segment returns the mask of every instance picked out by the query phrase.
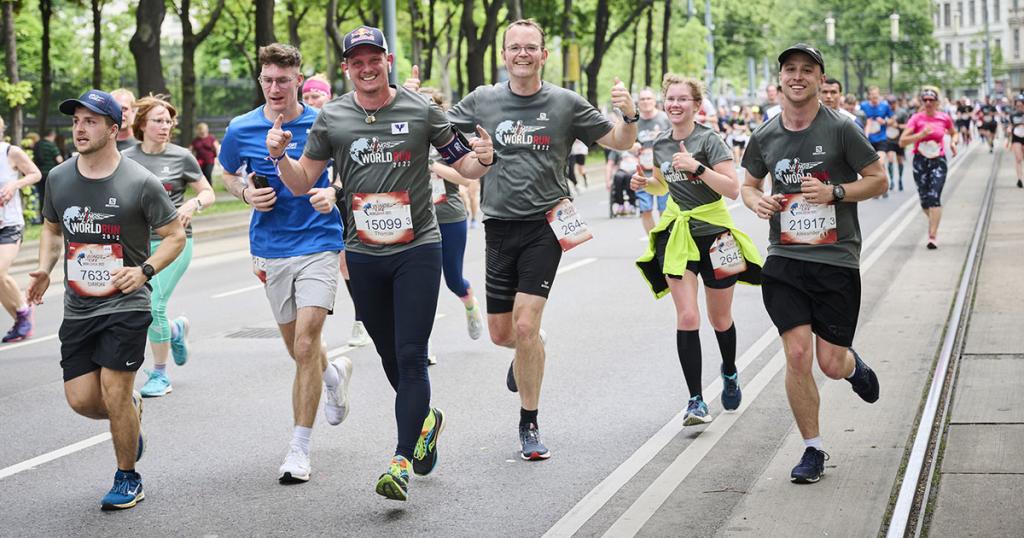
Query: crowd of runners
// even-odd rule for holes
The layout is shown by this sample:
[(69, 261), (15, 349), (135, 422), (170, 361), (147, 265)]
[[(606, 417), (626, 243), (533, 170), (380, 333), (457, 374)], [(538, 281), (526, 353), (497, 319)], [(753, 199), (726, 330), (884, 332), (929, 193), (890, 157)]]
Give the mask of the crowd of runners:
[[(109, 421), (117, 465), (113, 487), (101, 501), (103, 509), (128, 509), (145, 497), (137, 465), (147, 446), (142, 430), (142, 400), (171, 393), (168, 357), (180, 367), (190, 361), (188, 318), (168, 316), (167, 303), (192, 259), (191, 220), (216, 201), (210, 181), (215, 154), (227, 192), (253, 208), (249, 234), (253, 273), (260, 281), (293, 364), (293, 431), (276, 476), (284, 484), (310, 481), (313, 430), (321, 403), (328, 425), (341, 424), (349, 414), (353, 362), (345, 356), (329, 361), (321, 334), (342, 280), (356, 309), (350, 346), (374, 345), (394, 394), (396, 446), (382, 449), (382, 472), (372, 488), (387, 499), (408, 500), (412, 477), (434, 471), (447, 414), (431, 404), (430, 339), (442, 279), (464, 306), (469, 339), (485, 335), (512, 355), (504, 383), (519, 396), (519, 451), (523, 460), (545, 460), (553, 454), (542, 440), (539, 411), (546, 356), (541, 322), (562, 254), (593, 238), (574, 207), (570, 182), (587, 187), (586, 156), (595, 143), (607, 150), (606, 180), (612, 216), (638, 214), (649, 242), (635, 263), (656, 299), (669, 295), (675, 307), (676, 351), (688, 395), (683, 424), (697, 427), (715, 419), (703, 397), (699, 282), (707, 298), (705, 312), (721, 354), (722, 407), (729, 412), (742, 405), (742, 385), (736, 366), (737, 330), (731, 310), (736, 283), (760, 286), (766, 312), (778, 330), (788, 363), (784, 387), (805, 447), (790, 475), (794, 483), (818, 482), (828, 455), (819, 432), (819, 393), (813, 377), (815, 360), (826, 377), (845, 381), (868, 404), (880, 399), (879, 379), (853, 347), (861, 305), (859, 204), (903, 190), (906, 155), (929, 226), (926, 248), (936, 249), (947, 160), (977, 136), (992, 148), (1001, 133), (1016, 157), (1018, 188), (1024, 175), (1024, 95), (1009, 103), (948, 102), (937, 87), (923, 86), (912, 98), (884, 100), (876, 87), (860, 102), (827, 74), (823, 54), (808, 44), (796, 43), (778, 55), (778, 79), (759, 106), (715, 106), (700, 80), (667, 73), (660, 88), (644, 88), (634, 97), (618, 79), (606, 92), (612, 113), (599, 111), (578, 94), (541, 80), (548, 53), (544, 30), (533, 20), (518, 20), (504, 30), (501, 52), (509, 81), (477, 88), (454, 104), (420, 82), (417, 71), (400, 86), (388, 84), (395, 59), (380, 29), (362, 26), (344, 35), (342, 67), (355, 90), (335, 97), (325, 77), (303, 77), (301, 52), (287, 44), (271, 44), (258, 50), (259, 78), (266, 104), (233, 118), (222, 140), (201, 155), (170, 142), (178, 111), (167, 98), (91, 89), (58, 107), (72, 119), (75, 155), (47, 169), (39, 263), (24, 294), (7, 272), (20, 244), (23, 223), (18, 191), (43, 177), (33, 160), (17, 147), (0, 145), (0, 197), (4, 201), (0, 234), (0, 300), (15, 322), (4, 342), (30, 337), (32, 305), (41, 303), (57, 261), (65, 265), (64, 319), (59, 333), (65, 393), (70, 408), (86, 418)], [(482, 221), (486, 245), (486, 278), (475, 286), (462, 275), (468, 231)], [(738, 200), (770, 226), (765, 256), (731, 216), (724, 199)], [(153, 361), (139, 390), (134, 376), (146, 360), (147, 340)]]

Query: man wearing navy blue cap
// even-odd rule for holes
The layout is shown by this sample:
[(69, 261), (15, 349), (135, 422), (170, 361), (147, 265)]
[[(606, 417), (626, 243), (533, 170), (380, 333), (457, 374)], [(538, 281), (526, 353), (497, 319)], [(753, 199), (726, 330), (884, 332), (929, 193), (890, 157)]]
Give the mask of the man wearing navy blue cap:
[[(38, 268), (30, 274), (31, 281), (26, 295), (30, 304), (40, 304), (50, 283), (50, 273), (60, 256), (63, 239), (65, 285), (64, 318), (59, 333), (65, 394), (71, 409), (88, 418), (109, 421), (117, 464), (113, 487), (100, 503), (104, 510), (127, 509), (144, 499), (141, 477), (135, 470), (135, 464), (142, 456), (145, 444), (141, 428), (142, 399), (133, 389), (135, 374), (144, 360), (148, 327), (151, 321), (149, 279), (173, 261), (185, 246), (185, 232), (159, 179), (131, 159), (123, 159), (115, 146), (122, 118), (120, 104), (108, 93), (91, 89), (78, 98), (61, 102), (59, 111), (72, 117), (73, 142), (79, 154), (53, 168), (48, 177), (51, 187), (46, 192), (42, 211), (44, 219)], [(150, 228), (163, 237), (159, 248), (150, 252)]]

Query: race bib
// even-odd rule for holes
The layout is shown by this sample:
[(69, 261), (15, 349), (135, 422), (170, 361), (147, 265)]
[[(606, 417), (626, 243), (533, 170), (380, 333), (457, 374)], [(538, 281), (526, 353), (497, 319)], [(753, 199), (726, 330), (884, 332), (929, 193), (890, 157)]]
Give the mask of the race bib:
[(923, 156), (929, 159), (933, 159), (939, 157), (941, 152), (941, 147), (939, 143), (933, 140), (929, 140), (920, 143), (917, 148), (919, 153)]
[(889, 139), (897, 139), (900, 134), (900, 129), (895, 126), (890, 126), (886, 128), (886, 134)]
[(80, 296), (87, 297), (106, 297), (114, 295), (119, 292), (112, 280), (114, 271), (123, 267), (123, 248), (121, 244), (92, 244), (71, 242), (68, 246), (66, 257), (66, 273), (69, 286), (73, 292)]
[(433, 175), (431, 181), (432, 201), (434, 205), (445, 203), (447, 199), (446, 189), (442, 178)]
[(582, 216), (570, 199), (562, 199), (557, 205), (546, 213), (547, 220), (555, 235), (563, 251), (566, 252), (579, 245), (594, 238)]
[(359, 240), (365, 244), (382, 245), (410, 243), (415, 238), (411, 215), (411, 205), (408, 191), (385, 193), (353, 193), (352, 211)]
[(639, 162), (642, 167), (646, 170), (653, 170), (654, 165), (654, 161), (653, 148), (648, 147), (642, 149), (639, 156)]
[(969, 120), (970, 118), (970, 113), (960, 113), (958, 117), (962, 120)]
[(876, 120), (872, 120), (868, 122), (867, 129), (868, 134), (874, 134), (878, 133), (881, 129), (880, 125)]
[(783, 194), (782, 210), (780, 212), (780, 243), (785, 244), (803, 244), (816, 245), (837, 243), (837, 226), (835, 206), (831, 205), (813, 204), (805, 201), (802, 193)]
[(1014, 127), (1012, 131), (1013, 135), (1017, 137), (1024, 138), (1024, 125), (1018, 125)]
[(260, 283), (266, 284), (267, 278), (267, 268), (266, 259), (261, 257), (253, 256), (252, 259), (253, 270), (253, 274), (262, 282)]
[(711, 245), (708, 252), (714, 272), (714, 276), (716, 280), (721, 280), (726, 278), (746, 271), (747, 267), (746, 263), (738, 244), (731, 232), (727, 231), (719, 235)]
[(985, 115), (983, 119), (985, 123), (989, 123), (993, 121), (993, 116), (991, 115)]

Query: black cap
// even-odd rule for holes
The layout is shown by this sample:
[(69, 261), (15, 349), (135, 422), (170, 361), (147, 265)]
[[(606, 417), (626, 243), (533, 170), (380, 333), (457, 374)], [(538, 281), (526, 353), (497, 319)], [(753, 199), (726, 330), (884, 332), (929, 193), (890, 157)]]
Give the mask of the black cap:
[(388, 54), (388, 44), (381, 30), (373, 27), (366, 26), (362, 26), (346, 34), (343, 41), (343, 57), (347, 58), (353, 49), (358, 46), (364, 45), (368, 45), (376, 47)]
[(799, 52), (809, 55), (821, 68), (823, 73), (825, 72), (825, 66), (822, 54), (819, 50), (805, 43), (796, 43), (783, 51), (778, 58), (780, 69), (787, 57), (792, 53)]
[(59, 111), (64, 114), (69, 116), (74, 114), (76, 108), (80, 106), (88, 109), (97, 114), (110, 117), (116, 125), (120, 126), (122, 122), (122, 116), (121, 105), (115, 100), (111, 94), (95, 89), (90, 89), (83, 94), (79, 99), (68, 99), (62, 102), (59, 106)]

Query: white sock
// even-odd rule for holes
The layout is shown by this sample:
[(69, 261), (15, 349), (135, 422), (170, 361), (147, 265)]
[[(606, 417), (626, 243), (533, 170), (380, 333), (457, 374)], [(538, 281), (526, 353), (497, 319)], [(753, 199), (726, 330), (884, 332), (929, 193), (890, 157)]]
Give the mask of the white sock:
[(340, 382), (340, 378), (337, 369), (329, 362), (323, 373), (323, 379), (328, 388), (332, 389), (337, 387)]
[(812, 447), (818, 450), (823, 450), (822, 438), (820, 436), (810, 439), (804, 439), (804, 443), (805, 447)]
[(302, 450), (304, 453), (308, 455), (310, 451), (310, 447), (312, 428), (310, 427), (306, 427), (295, 425), (293, 433), (293, 438), (291, 442), (292, 445)]

